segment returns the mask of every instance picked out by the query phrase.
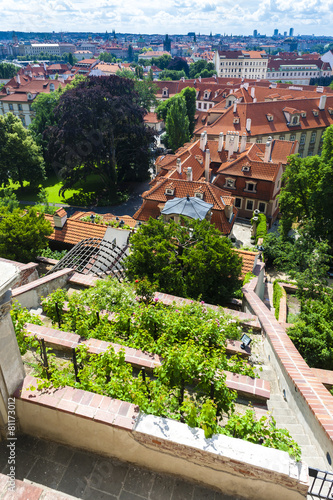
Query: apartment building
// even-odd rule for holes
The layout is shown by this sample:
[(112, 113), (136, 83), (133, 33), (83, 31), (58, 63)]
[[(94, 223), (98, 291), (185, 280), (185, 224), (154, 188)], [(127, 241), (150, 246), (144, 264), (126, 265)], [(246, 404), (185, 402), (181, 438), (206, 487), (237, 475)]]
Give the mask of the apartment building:
[(252, 87), (249, 92), (244, 88), (239, 91), (229, 95), (226, 99), (207, 112), (207, 119), (202, 118), (197, 124), (194, 134), (198, 139), (205, 130), (209, 139), (218, 139), (220, 133), (225, 134), (229, 131), (245, 134), (248, 142), (266, 143), (269, 138), (281, 140), (298, 141), (299, 145), (299, 153), (302, 157), (319, 154), (322, 146), (323, 134), (326, 128), (333, 123), (333, 94), (326, 95), (318, 93), (304, 91), (310, 97), (304, 97), (303, 91), (296, 91), (289, 90), (289, 95), (273, 89), (265, 89), (265, 98), (260, 103), (254, 95), (260, 95), (258, 88)]
[(331, 66), (329, 62), (325, 62), (320, 59), (311, 59), (299, 57), (284, 57), (282, 53), (281, 56), (275, 56), (271, 57), (268, 63), (266, 79), (272, 81), (292, 82), (292, 84), (303, 85), (309, 85), (311, 79), (329, 76), (331, 76), (332, 72)]
[(30, 77), (18, 75), (6, 84), (0, 93), (0, 115), (4, 115), (9, 112), (10, 112), (19, 117), (26, 128), (32, 121), (34, 114), (31, 105), (40, 93), (49, 93), (57, 90), (60, 86), (64, 87), (66, 84), (58, 80), (33, 79)]
[(233, 51), (215, 51), (214, 62), (217, 73), (219, 77), (232, 78), (261, 79), (265, 79), (268, 65), (268, 55), (263, 51), (252, 51), (237, 50)]

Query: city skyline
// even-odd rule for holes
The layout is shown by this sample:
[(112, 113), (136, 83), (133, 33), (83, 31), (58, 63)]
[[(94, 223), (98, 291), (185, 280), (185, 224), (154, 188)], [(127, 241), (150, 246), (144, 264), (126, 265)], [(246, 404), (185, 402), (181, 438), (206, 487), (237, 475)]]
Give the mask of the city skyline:
[(183, 0), (166, 4), (160, 0), (156, 0), (153, 5), (146, 0), (125, 0), (120, 4), (113, 3), (112, 0), (96, 0), (93, 6), (86, 0), (73, 1), (69, 0), (32, 0), (28, 3), (18, 0), (0, 0), (1, 15), (0, 26), (1, 31), (11, 30), (28, 32), (73, 31), (111, 32), (114, 28), (116, 32), (158, 34), (186, 34), (193, 31), (204, 34), (214, 33), (240, 35), (251, 35), (255, 29), (262, 35), (272, 36), (276, 28), (282, 34), (294, 27), (294, 35), (333, 35), (331, 27), (333, 23), (333, 0), (302, 0), (292, 3), (282, 0), (264, 0), (261, 4), (251, 1), (240, 0), (236, 3), (229, 0), (222, 3), (214, 1), (203, 2)]

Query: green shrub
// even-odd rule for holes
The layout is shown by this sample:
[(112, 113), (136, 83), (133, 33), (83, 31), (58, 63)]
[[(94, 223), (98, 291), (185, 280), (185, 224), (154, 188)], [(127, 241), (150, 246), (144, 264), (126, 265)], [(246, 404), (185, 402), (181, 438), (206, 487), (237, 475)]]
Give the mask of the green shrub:
[(275, 280), (273, 284), (273, 305), (275, 309), (275, 316), (277, 320), (279, 319), (280, 301), (283, 295), (282, 288), (279, 284), (277, 280)]

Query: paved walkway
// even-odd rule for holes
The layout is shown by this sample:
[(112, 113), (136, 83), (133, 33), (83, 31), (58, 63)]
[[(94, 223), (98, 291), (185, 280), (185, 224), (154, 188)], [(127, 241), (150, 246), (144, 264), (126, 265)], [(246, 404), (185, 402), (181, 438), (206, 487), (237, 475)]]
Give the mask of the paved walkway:
[[(25, 479), (75, 497), (85, 500), (242, 500), (238, 497), (231, 497), (207, 488), (167, 475), (155, 473), (149, 470), (130, 465), (113, 458), (107, 458), (62, 445), (53, 442), (24, 435), (19, 435), (17, 440), (16, 455), (16, 478), (21, 480)], [(7, 460), (8, 452), (5, 441), (0, 446), (0, 473), (7, 474), (8, 470)]]

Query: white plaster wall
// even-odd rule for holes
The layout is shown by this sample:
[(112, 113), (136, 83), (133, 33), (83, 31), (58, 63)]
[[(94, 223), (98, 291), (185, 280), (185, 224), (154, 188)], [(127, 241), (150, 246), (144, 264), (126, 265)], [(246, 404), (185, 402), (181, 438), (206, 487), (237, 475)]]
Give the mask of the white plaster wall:
[(88, 418), (81, 418), (73, 414), (61, 412), (22, 400), (17, 400), (17, 412), (20, 422), (20, 427), (23, 432), (85, 449), (110, 456), (158, 471), (172, 474), (213, 487), (227, 494), (240, 496), (245, 499), (262, 500), (296, 500), (306, 498), (307, 486), (307, 468), (301, 463), (295, 464), (285, 452), (270, 449), (224, 436), (217, 436), (212, 439), (206, 440), (201, 430), (188, 428), (188, 426), (171, 420), (142, 415), (139, 420), (136, 428), (133, 432), (96, 422)]

